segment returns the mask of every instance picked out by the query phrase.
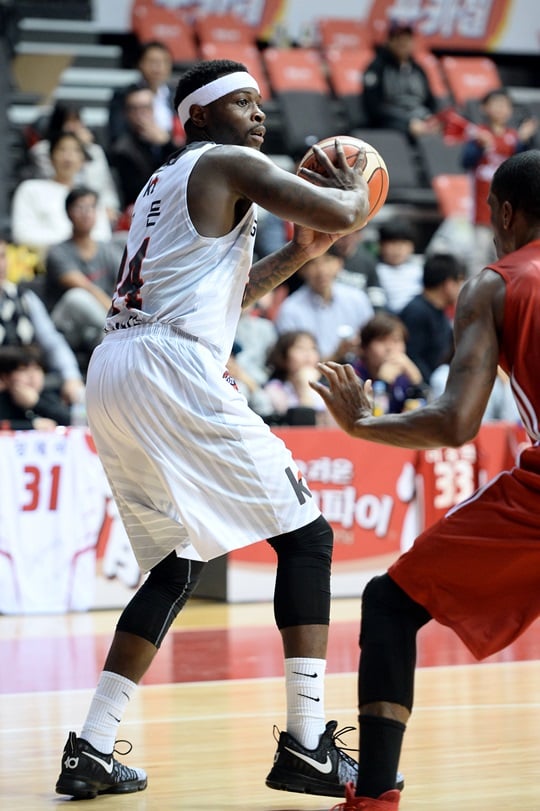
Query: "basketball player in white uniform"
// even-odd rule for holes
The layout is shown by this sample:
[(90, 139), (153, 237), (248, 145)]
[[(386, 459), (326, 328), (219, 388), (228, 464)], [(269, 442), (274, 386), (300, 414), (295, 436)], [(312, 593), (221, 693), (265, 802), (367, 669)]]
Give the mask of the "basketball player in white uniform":
[[(241, 310), (293, 274), (307, 260), (324, 252), (340, 234), (362, 227), (368, 213), (367, 187), (359, 164), (349, 168), (342, 153), (337, 168), (328, 163), (328, 179), (308, 173), (304, 179), (282, 170), (260, 153), (265, 131), (258, 86), (242, 64), (223, 60), (199, 64), (180, 79), (175, 100), (188, 143), (151, 177), (138, 197), (104, 339), (93, 355), (87, 379), (87, 404), (90, 428), (139, 564), (149, 576), (123, 612), (81, 735), (69, 733), (56, 790), (77, 798), (140, 790), (147, 785), (144, 771), (123, 766), (112, 756), (118, 723), (136, 685), (149, 666), (168, 628), (193, 590), (206, 560), (267, 538), (277, 554), (275, 617), (283, 639), (287, 696), (287, 731), (281, 733), (275, 764), (266, 780), (269, 787), (342, 797), (346, 781), (355, 779), (356, 763), (334, 744), (335, 722), (324, 723), (324, 676), (329, 612), (332, 533), (286, 447), (250, 409), (225, 370)], [(280, 217), (298, 224), (291, 243), (251, 267), (258, 203)]]

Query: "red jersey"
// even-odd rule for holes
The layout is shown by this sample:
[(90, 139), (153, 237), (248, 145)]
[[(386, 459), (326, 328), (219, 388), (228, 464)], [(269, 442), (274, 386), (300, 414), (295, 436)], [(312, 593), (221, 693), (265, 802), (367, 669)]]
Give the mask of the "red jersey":
[(424, 606), (436, 620), (454, 629), (477, 658), (483, 658), (505, 647), (520, 635), (540, 614), (540, 434), (538, 423), (540, 408), (540, 379), (538, 372), (540, 357), (540, 239), (527, 245), (493, 264), (491, 268), (506, 281), (505, 308), (499, 362), (508, 374), (528, 434), (534, 444), (522, 451), (519, 462), (511, 471), (502, 473), (420, 535), (411, 549), (399, 558), (389, 570), (391, 577), (415, 600)]
[(473, 186), (473, 220), (476, 225), (491, 226), (490, 211), (487, 200), (493, 175), (501, 163), (516, 152), (519, 144), (519, 140), (517, 130), (510, 128), (506, 129), (502, 134), (496, 135), (487, 125), (479, 125), (478, 129), (491, 134), (493, 140), (491, 146), (484, 151), (479, 163), (472, 171), (474, 181)]
[(489, 267), (501, 275), (506, 285), (504, 321), (499, 362), (510, 378), (512, 388), (524, 426), (533, 443), (540, 439), (538, 416), (540, 412), (540, 377), (538, 372), (540, 362), (540, 240), (536, 240), (517, 250)]

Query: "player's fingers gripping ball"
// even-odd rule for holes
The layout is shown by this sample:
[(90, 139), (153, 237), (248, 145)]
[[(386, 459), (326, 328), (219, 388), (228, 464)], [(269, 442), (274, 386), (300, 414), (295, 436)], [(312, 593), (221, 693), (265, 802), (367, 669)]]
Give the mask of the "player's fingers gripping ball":
[[(340, 142), (348, 164), (353, 167), (357, 159), (360, 150), (365, 149), (365, 164), (362, 169), (369, 191), (369, 212), (366, 223), (374, 217), (386, 201), (389, 187), (389, 177), (387, 168), (384, 160), (378, 151), (370, 144), (360, 139), (349, 136), (336, 136), (324, 139), (316, 144), (325, 154), (333, 165), (337, 165), (338, 158), (335, 145), (336, 140)], [(326, 167), (322, 164), (313, 148), (310, 148), (299, 162), (297, 174), (303, 167), (319, 174), (327, 175)]]

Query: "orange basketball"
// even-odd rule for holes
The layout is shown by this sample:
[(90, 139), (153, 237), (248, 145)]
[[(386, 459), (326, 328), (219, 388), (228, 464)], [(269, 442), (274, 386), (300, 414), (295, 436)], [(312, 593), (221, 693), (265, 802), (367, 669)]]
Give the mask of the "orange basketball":
[[(384, 160), (378, 151), (371, 145), (366, 142), (351, 136), (342, 136), (330, 137), (318, 142), (317, 146), (324, 151), (332, 163), (336, 162), (335, 142), (337, 138), (343, 147), (349, 165), (353, 165), (356, 159), (360, 148), (364, 148), (366, 152), (366, 166), (363, 172), (368, 185), (370, 207), (367, 222), (381, 209), (387, 198), (389, 186), (389, 177), (387, 168)], [(324, 168), (318, 160), (312, 148), (310, 148), (303, 157), (298, 166), (297, 172), (303, 167), (320, 174), (325, 174)]]

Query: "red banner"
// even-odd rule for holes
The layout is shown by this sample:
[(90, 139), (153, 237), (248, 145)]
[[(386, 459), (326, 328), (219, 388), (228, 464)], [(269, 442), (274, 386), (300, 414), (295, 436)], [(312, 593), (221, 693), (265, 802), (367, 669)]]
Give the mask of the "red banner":
[(373, 0), (368, 17), (368, 25), (377, 43), (385, 38), (389, 18), (408, 20), (414, 24), (418, 36), (429, 49), (490, 51), (495, 49), (511, 12), (513, 4), (512, 0)]

